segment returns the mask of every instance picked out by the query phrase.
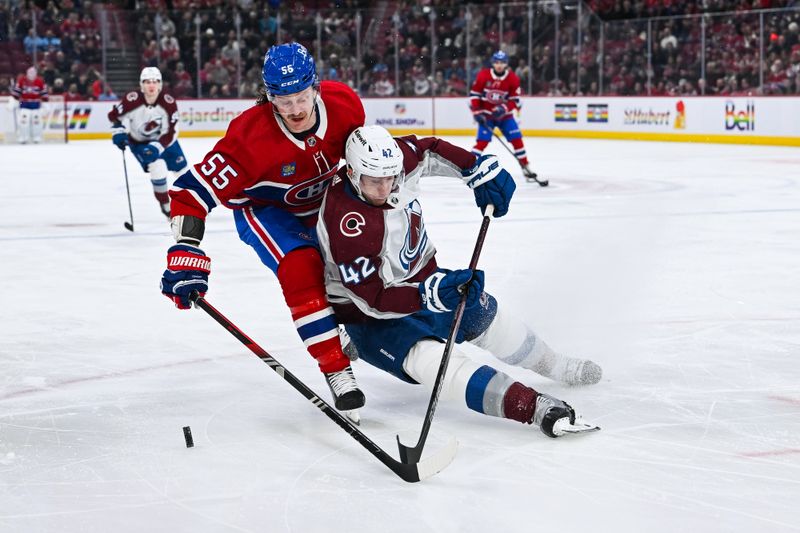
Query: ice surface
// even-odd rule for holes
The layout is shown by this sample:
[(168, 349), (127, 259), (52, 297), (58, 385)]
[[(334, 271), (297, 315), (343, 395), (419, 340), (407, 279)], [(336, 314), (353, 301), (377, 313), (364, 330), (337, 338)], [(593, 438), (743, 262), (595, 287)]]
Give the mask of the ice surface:
[[(409, 485), (397, 478), (200, 310), (179, 312), (159, 293), (158, 284), (171, 234), (139, 166), (128, 158), (136, 232), (122, 228), (128, 214), (120, 152), (108, 142), (77, 142), (64, 146), (0, 146), (0, 532), (423, 532), (548, 531), (571, 532), (747, 532), (800, 531), (800, 152), (789, 148), (632, 142), (526, 139), (535, 170), (552, 184), (546, 189), (520, 181), (509, 216), (492, 222), (480, 264), (487, 272), (487, 289), (525, 318), (553, 348), (602, 363), (606, 376), (596, 387), (569, 388), (500, 363), (474, 349), (471, 353), (541, 390), (569, 401), (582, 415), (604, 427), (599, 433), (552, 441), (531, 427), (478, 415), (459, 405), (440, 404), (428, 444), (430, 450), (456, 435), (461, 446), (453, 465), (424, 483)], [(327, 387), (295, 333), (276, 281), (235, 234), (230, 211), (213, 212), (202, 248), (213, 258), (209, 300), (327, 400)], [(396, 457), (395, 433), (408, 444), (416, 442), (429, 394), (359, 362), (354, 368), (369, 401), (362, 413), (364, 432)], [(480, 220), (471, 192), (455, 180), (432, 178), (425, 183), (422, 203), (441, 264), (461, 268), (468, 263)], [(214, 139), (183, 139), (188, 158), (194, 162), (213, 146)], [(186, 449), (181, 427), (191, 425), (196, 447)], [(495, 140), (492, 146), (518, 178), (521, 174)], [(451, 139), (468, 148), (471, 138)]]

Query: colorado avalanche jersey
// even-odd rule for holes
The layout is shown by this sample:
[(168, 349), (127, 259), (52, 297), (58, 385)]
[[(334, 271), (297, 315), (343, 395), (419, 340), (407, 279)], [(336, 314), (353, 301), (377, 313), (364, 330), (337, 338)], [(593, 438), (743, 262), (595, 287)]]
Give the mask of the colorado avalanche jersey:
[(32, 81), (25, 75), (21, 75), (17, 80), (11, 92), (12, 96), (19, 101), (20, 107), (24, 109), (39, 109), (42, 101), (48, 101), (48, 93), (42, 77), (37, 77)]
[(507, 108), (507, 113), (500, 117), (495, 117), (501, 120), (511, 115), (512, 111), (520, 108), (520, 81), (518, 77), (509, 67), (502, 76), (497, 76), (492, 68), (486, 68), (479, 72), (470, 92), (470, 107), (473, 112), (484, 110), (491, 114), (498, 105), (505, 104)]
[(118, 104), (114, 106), (108, 115), (108, 119), (113, 123), (122, 123), (126, 126), (131, 142), (140, 143), (158, 142), (165, 148), (169, 147), (177, 138), (179, 118), (177, 104), (174, 97), (162, 91), (153, 105), (148, 105), (142, 92), (138, 90), (127, 93)]
[(435, 249), (426, 232), (418, 198), (420, 177), (427, 176), (462, 177), (462, 171), (475, 163), (475, 155), (440, 139), (409, 136), (396, 139), (403, 154), (405, 177), (399, 188), (396, 207), (371, 205), (357, 197), (343, 169), (325, 197), (317, 224), (318, 239), (325, 263), (327, 295), (341, 323), (359, 322), (368, 318), (397, 318), (422, 310), (418, 284), (436, 270)]
[(182, 174), (170, 190), (172, 216), (190, 215), (204, 219), (210, 210), (221, 204), (233, 209), (239, 209), (249, 206), (277, 206), (299, 216), (316, 215), (325, 192), (339, 168), (347, 137), (356, 128), (364, 125), (365, 113), (361, 101), (348, 86), (340, 82), (324, 81), (321, 85), (317, 106), (319, 125), (315, 132), (301, 141), (290, 133), (270, 103), (254, 106), (232, 121), (225, 135), (205, 157), (203, 161)]

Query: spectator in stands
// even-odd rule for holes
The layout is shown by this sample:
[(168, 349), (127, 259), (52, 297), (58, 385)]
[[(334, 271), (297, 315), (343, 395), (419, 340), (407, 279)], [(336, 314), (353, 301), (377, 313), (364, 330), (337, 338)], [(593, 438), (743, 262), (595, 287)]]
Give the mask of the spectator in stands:
[(75, 101), (79, 101), (85, 98), (79, 93), (77, 83), (73, 83), (69, 85), (68, 91), (64, 95), (64, 99), (66, 102)]
[(183, 62), (178, 62), (174, 71), (171, 92), (178, 99), (188, 96), (193, 96), (194, 88), (192, 78), (189, 72), (186, 71)]

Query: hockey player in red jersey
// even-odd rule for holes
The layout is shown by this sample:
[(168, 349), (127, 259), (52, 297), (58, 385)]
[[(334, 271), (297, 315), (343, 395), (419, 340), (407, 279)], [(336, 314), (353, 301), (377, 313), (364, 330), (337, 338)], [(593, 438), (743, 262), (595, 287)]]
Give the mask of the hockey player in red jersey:
[[(357, 385), (348, 359), (343, 352), (333, 311), (326, 298), (323, 265), (315, 235), (315, 225), (320, 203), (337, 170), (348, 134), (365, 122), (365, 112), (357, 95), (344, 83), (329, 81), (319, 82), (313, 58), (303, 46), (292, 43), (272, 47), (266, 54), (262, 73), (266, 91), (257, 104), (232, 121), (225, 135), (199, 164), (193, 166), (177, 180), (170, 191), (173, 232), (178, 244), (168, 250), (168, 266), (162, 280), (162, 292), (182, 308), (189, 308), (188, 296), (194, 289), (203, 294), (207, 289), (209, 259), (199, 247), (204, 231), (204, 219), (213, 208), (223, 205), (233, 210), (236, 227), (241, 240), (253, 248), (262, 262), (276, 274), (298, 332), (310, 354), (315, 358), (331, 389), (337, 409), (349, 412), (364, 405), (364, 395)], [(194, 267), (185, 266), (192, 258), (197, 260)]]
[(170, 218), (169, 206), (168, 183), (169, 172), (179, 175), (186, 169), (187, 163), (183, 152), (178, 142), (178, 110), (175, 98), (162, 90), (162, 75), (157, 67), (146, 67), (140, 73), (140, 90), (128, 92), (122, 99), (107, 115), (112, 124), (112, 142), (123, 151), (128, 145), (142, 168), (149, 176), (155, 195), (163, 214)]
[[(410, 136), (395, 139), (379, 125), (356, 129), (346, 143), (346, 166), (340, 173), (341, 180), (328, 189), (316, 229), (326, 265), (326, 288), (338, 319), (344, 324), (362, 359), (406, 381), (433, 387), (442, 355), (443, 339), (447, 337), (460, 296), (459, 287), (468, 286), (468, 304), (455, 342), (467, 341), (484, 349), (505, 363), (527, 368), (539, 374), (567, 384), (582, 385), (597, 383), (603, 374), (599, 366), (590, 361), (572, 358), (556, 353), (510, 311), (499, 305), (493, 296), (483, 291), (484, 273), (480, 271), (443, 269), (437, 265), (434, 247), (426, 231), (418, 198), (420, 177), (431, 175), (459, 177), (473, 190), (477, 204), (482, 210), (492, 203), (496, 217), (505, 215), (515, 188), (513, 179), (493, 155), (476, 156), (443, 140)], [(442, 399), (463, 399), (469, 409), (485, 414), (534, 424), (550, 437), (596, 429), (590, 424), (576, 422), (574, 410), (564, 402), (530, 388), (490, 366), (475, 363), (457, 347), (453, 351), (441, 394)]]
[(43, 129), (42, 102), (48, 102), (48, 93), (42, 78), (38, 76), (37, 69), (32, 66), (27, 69), (26, 74), (19, 77), (12, 89), (11, 94), (18, 104), (17, 115), (17, 141), (23, 144), (30, 142), (38, 143), (42, 141)]
[(508, 66), (508, 56), (504, 51), (498, 51), (492, 57), (492, 66), (479, 71), (470, 91), (470, 107), (474, 119), (478, 124), (477, 139), (472, 151), (477, 155), (481, 155), (491, 140), (495, 128), (500, 128), (507, 140), (512, 144), (515, 155), (528, 181), (535, 181), (536, 175), (530, 168), (520, 129), (513, 113), (521, 108), (520, 97), (521, 91), (519, 78)]

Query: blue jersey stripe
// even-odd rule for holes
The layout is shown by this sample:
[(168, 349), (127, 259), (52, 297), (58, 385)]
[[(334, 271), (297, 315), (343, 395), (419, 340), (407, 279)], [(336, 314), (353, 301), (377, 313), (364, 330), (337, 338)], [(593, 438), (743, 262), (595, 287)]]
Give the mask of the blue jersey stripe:
[(337, 322), (332, 315), (329, 315), (297, 328), (297, 330), (301, 338), (305, 340), (338, 328)]

